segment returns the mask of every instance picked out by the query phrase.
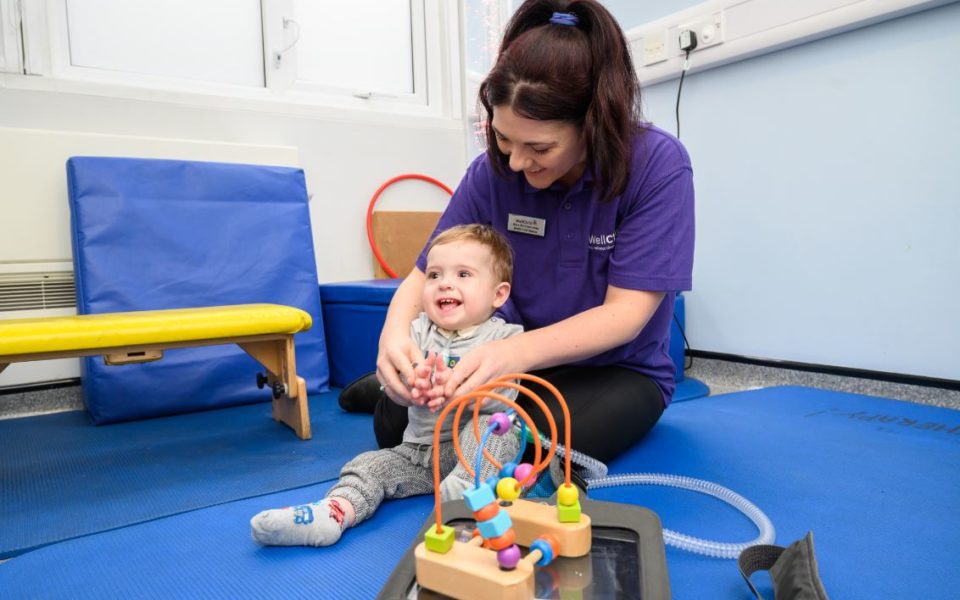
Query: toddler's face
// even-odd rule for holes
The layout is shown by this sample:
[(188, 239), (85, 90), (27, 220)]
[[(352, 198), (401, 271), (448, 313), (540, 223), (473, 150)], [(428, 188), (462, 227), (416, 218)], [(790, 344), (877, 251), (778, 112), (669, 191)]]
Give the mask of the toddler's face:
[(434, 323), (447, 330), (457, 330), (476, 325), (488, 319), (507, 299), (510, 287), (508, 283), (497, 281), (493, 271), (493, 259), (489, 248), (475, 241), (467, 240), (434, 246), (427, 255), (426, 276), (422, 297), (423, 310)]

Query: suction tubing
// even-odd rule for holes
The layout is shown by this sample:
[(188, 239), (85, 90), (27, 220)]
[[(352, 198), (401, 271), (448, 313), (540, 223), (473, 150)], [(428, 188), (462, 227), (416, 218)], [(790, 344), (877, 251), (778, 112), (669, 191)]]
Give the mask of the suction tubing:
[[(634, 485), (660, 485), (686, 489), (715, 497), (735, 507), (754, 523), (760, 532), (758, 537), (752, 541), (743, 543), (730, 543), (707, 540), (672, 531), (668, 529), (663, 529), (664, 542), (680, 549), (717, 558), (737, 559), (742, 551), (750, 546), (761, 544), (772, 544), (775, 539), (775, 530), (769, 518), (756, 506), (744, 497), (721, 485), (704, 480), (683, 476), (665, 474), (643, 473), (609, 475), (606, 464), (575, 450), (570, 455), (572, 461), (582, 467), (588, 490), (593, 489)], [(566, 449), (561, 445), (557, 444), (557, 457), (565, 456)], [(549, 447), (549, 440), (545, 440), (545, 449)]]

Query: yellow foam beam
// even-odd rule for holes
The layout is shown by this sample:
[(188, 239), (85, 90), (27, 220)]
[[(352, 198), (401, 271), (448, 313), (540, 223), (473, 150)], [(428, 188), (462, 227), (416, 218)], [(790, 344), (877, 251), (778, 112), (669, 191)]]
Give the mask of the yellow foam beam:
[(273, 402), (273, 418), (288, 425), (304, 440), (311, 437), (305, 381), (296, 375), (294, 334), (311, 329), (312, 319), (308, 313), (293, 307), (270, 304), (244, 304), (223, 306), (38, 318), (0, 320), (0, 373), (11, 363), (73, 357), (103, 355), (107, 365), (121, 365), (160, 360), (167, 349), (236, 343), (266, 368), (270, 391), (276, 390)]
[(70, 351), (81, 349), (98, 349), (276, 334), (293, 334), (311, 329), (312, 319), (308, 313), (293, 307), (269, 304), (246, 304), (238, 305), (55, 317), (0, 320), (0, 357)]

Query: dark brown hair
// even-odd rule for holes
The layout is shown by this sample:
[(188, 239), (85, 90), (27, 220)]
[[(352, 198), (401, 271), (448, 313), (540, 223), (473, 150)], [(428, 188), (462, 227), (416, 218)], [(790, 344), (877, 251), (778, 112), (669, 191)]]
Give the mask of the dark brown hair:
[[(492, 124), (494, 106), (507, 106), (520, 117), (536, 120), (552, 120), (568, 122), (580, 128), (585, 139), (588, 159), (601, 193), (601, 200), (606, 201), (623, 192), (629, 177), (632, 139), (638, 130), (640, 97), (638, 81), (623, 32), (611, 14), (596, 0), (528, 0), (520, 6), (507, 25), (496, 63), (479, 88), (479, 100), (486, 112), (487, 152), (497, 172), (503, 175), (507, 158), (498, 148)], [(550, 23), (554, 12), (573, 13), (578, 21), (574, 26)]]
[(511, 282), (513, 271), (513, 252), (509, 242), (503, 235), (490, 226), (479, 224), (465, 224), (451, 227), (440, 232), (429, 244), (427, 250), (427, 254), (436, 246), (462, 241), (474, 241), (490, 249), (494, 276), (498, 282)]

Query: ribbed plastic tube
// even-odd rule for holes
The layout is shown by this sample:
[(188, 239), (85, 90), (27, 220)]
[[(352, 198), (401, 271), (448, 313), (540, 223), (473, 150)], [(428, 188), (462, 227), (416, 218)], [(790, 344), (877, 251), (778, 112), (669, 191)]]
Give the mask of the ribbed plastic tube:
[[(681, 488), (709, 495), (724, 501), (740, 511), (756, 525), (759, 531), (758, 537), (752, 541), (741, 543), (730, 543), (707, 540), (664, 529), (663, 534), (664, 542), (672, 546), (691, 552), (719, 558), (736, 559), (745, 548), (759, 544), (772, 544), (775, 539), (775, 530), (769, 518), (756, 506), (744, 497), (721, 485), (707, 481), (684, 476), (649, 473), (638, 473), (607, 476), (608, 469), (604, 463), (577, 451), (571, 451), (571, 460), (581, 467), (588, 489), (592, 489), (636, 485), (657, 485)], [(557, 456), (563, 456), (566, 450), (562, 445), (558, 445)]]

